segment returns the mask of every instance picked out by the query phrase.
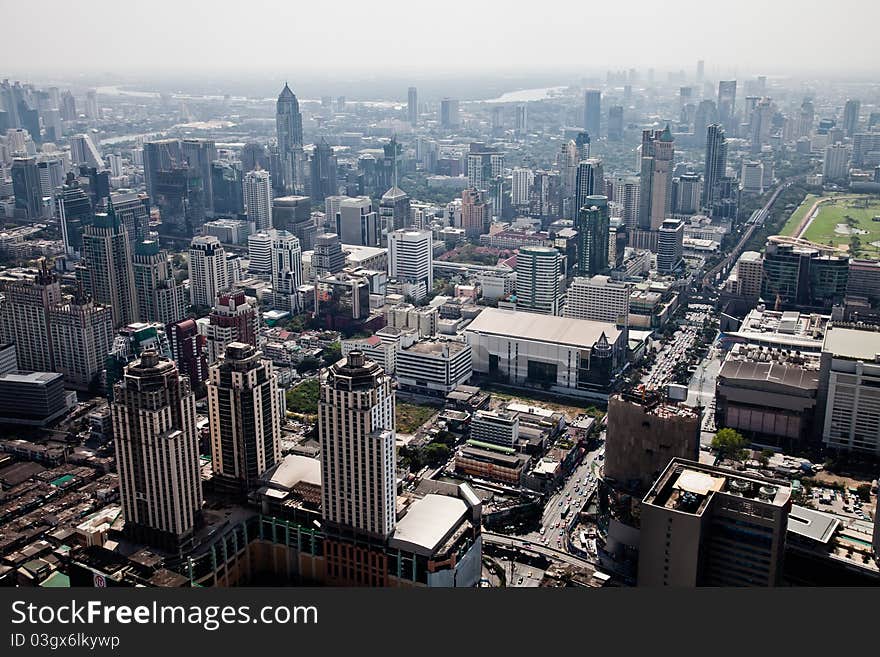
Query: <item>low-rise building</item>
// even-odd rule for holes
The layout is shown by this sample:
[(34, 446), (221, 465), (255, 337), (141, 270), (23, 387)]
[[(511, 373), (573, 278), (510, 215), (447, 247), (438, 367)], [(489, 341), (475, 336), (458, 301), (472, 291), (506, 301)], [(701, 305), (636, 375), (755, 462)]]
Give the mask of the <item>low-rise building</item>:
[(427, 339), (416, 342), (408, 346), (400, 348), (397, 353), (395, 374), (401, 389), (428, 395), (444, 397), (459, 385), (466, 383), (472, 375), (471, 348), (468, 343), (449, 340)]
[(468, 443), (457, 451), (455, 458), (455, 471), (461, 475), (504, 483), (514, 486), (519, 486), (530, 459), (527, 455), (517, 453), (511, 448), (503, 448), (496, 445), (477, 443)]

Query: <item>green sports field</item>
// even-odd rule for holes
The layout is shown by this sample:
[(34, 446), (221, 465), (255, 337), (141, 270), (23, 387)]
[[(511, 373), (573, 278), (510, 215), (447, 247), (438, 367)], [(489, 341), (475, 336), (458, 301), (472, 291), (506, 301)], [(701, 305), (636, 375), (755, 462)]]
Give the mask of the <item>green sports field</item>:
[[(854, 255), (859, 257), (880, 258), (880, 197), (873, 195), (839, 195), (820, 205), (816, 216), (809, 225), (802, 237), (807, 240), (818, 243), (839, 246), (849, 249), (854, 246), (858, 249)], [(809, 195), (795, 211), (783, 229), (782, 234), (793, 235), (800, 221), (813, 205), (817, 197)]]

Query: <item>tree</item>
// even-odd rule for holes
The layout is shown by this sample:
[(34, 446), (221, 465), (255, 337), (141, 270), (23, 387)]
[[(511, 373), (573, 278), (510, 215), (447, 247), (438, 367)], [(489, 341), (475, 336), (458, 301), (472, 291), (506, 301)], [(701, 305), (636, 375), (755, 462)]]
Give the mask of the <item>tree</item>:
[(449, 458), (451, 451), (449, 447), (441, 443), (431, 443), (425, 448), (424, 453), (425, 459), (429, 465), (439, 465), (446, 462)]
[(319, 381), (315, 378), (305, 381), (297, 386), (287, 391), (285, 395), (287, 410), (298, 413), (315, 415), (318, 411), (318, 403), (320, 396), (320, 388)]
[(863, 484), (860, 484), (857, 488), (857, 494), (860, 500), (864, 502), (869, 502), (871, 493), (871, 486), (868, 482)]
[(298, 363), (296, 368), (298, 373), (311, 372), (319, 369), (321, 365), (321, 361), (313, 356), (306, 356)]
[(325, 365), (329, 366), (335, 363), (341, 359), (341, 344), (337, 341), (324, 348), (322, 356)]
[(716, 450), (720, 458), (730, 458), (734, 460), (743, 460), (748, 442), (740, 433), (733, 429), (727, 428), (721, 428), (716, 434), (711, 443), (712, 448)]

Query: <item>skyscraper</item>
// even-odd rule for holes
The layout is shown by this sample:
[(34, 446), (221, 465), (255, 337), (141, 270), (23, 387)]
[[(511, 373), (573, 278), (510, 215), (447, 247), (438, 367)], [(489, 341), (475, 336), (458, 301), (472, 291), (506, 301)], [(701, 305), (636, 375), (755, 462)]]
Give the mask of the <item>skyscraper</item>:
[(211, 165), (217, 158), (217, 153), (214, 141), (209, 139), (182, 139), (180, 147), (182, 157), (188, 168), (197, 174), (201, 181), (205, 210), (210, 213), (214, 213), (213, 193)]
[(270, 360), (264, 360), (260, 351), (250, 344), (233, 342), (226, 346), (224, 357), (211, 367), (208, 385), (208, 402), (214, 481), (224, 489), (244, 495), (257, 488), (260, 476), (280, 461), (281, 413), (277, 379)]
[(643, 131), (642, 140), (640, 190), (640, 208), (638, 220), (638, 228), (644, 230), (657, 230), (671, 211), (672, 191), (672, 169), (674, 161), (674, 141), (668, 124), (665, 129), (655, 131), (647, 130)]
[(418, 294), (420, 301), (425, 295), (433, 290), (433, 239), (431, 231), (405, 230), (401, 229), (390, 232), (388, 236), (388, 276), (399, 281), (423, 286), (424, 295), (421, 288)]
[(35, 157), (15, 157), (12, 162), (11, 173), (16, 214), (30, 220), (37, 220), (43, 215), (42, 190), (38, 166)]
[(315, 203), (322, 203), (326, 197), (338, 194), (337, 177), (337, 161), (332, 147), (327, 143), (326, 139), (322, 137), (319, 143), (315, 144), (314, 150), (310, 160), (309, 195)]
[(49, 269), (44, 260), (32, 280), (22, 280), (8, 284), (4, 290), (5, 299), (0, 308), (0, 331), (2, 342), (15, 344), (18, 368), (25, 371), (54, 371), (54, 347), (51, 337), (50, 312), (62, 299), (60, 283), (57, 275)]
[(249, 261), (248, 270), (248, 274), (252, 276), (267, 277), (271, 274), (272, 268), (272, 257), (271, 253), (272, 245), (272, 238), (271, 231), (262, 231), (248, 235), (248, 257)]
[(199, 332), (195, 319), (187, 318), (167, 326), (166, 332), (172, 357), (181, 373), (188, 376), (193, 389), (201, 389), (208, 377), (208, 370), (207, 357), (205, 352), (206, 338)]
[(460, 125), (459, 108), (459, 101), (455, 99), (444, 98), (441, 100), (440, 113), (440, 127), (448, 129), (456, 128)]
[(312, 250), (314, 246), (314, 240), (317, 230), (311, 211), (311, 202), (308, 196), (283, 196), (272, 199), (272, 224), (275, 229), (286, 230), (294, 234), (297, 238), (303, 251)]
[(340, 203), (339, 210), (335, 219), (336, 231), (342, 243), (349, 244), (379, 247), (381, 239), (381, 228), (378, 215), (369, 197), (346, 198)]
[(516, 264), (516, 306), (518, 310), (550, 315), (558, 315), (562, 291), (560, 278), (561, 266), (561, 255), (555, 248), (540, 246), (526, 246), (519, 249)]
[(515, 120), (514, 124), (515, 134), (520, 137), (524, 136), (528, 130), (528, 113), (526, 104), (520, 104), (515, 107)]
[(461, 220), (461, 226), (465, 231), (466, 238), (475, 238), (482, 234), (487, 233), (490, 221), (490, 208), (486, 202), (483, 192), (473, 188), (469, 188), (462, 191)]
[(138, 309), (135, 293), (132, 252), (124, 225), (110, 202), (106, 213), (96, 213), (93, 223), (85, 228), (83, 236), (82, 260), (76, 271), (77, 278), (81, 283), (85, 292), (97, 303), (111, 306), (114, 328), (119, 328), (138, 320)]
[(209, 322), (205, 329), (207, 358), (209, 365), (214, 363), (223, 356), (226, 348), (230, 343), (239, 342), (256, 346), (257, 342), (259, 326), (259, 315), (256, 308), (247, 298), (243, 290), (237, 290), (221, 294), (209, 316)]
[(214, 305), (219, 295), (228, 288), (228, 278), (225, 251), (217, 238), (213, 236), (200, 236), (194, 238), (191, 243), (189, 255), (190, 295), (192, 305), (206, 307), (210, 307)]
[(609, 224), (610, 220), (607, 196), (601, 195), (591, 195), (584, 198), (576, 219), (575, 226), (578, 232), (577, 240), (578, 246), (578, 276), (589, 277), (603, 273), (608, 269), (609, 252)]
[(857, 130), (859, 122), (860, 101), (855, 99), (848, 99), (845, 104), (844, 108), (843, 125), (844, 134), (851, 139)]
[(272, 197), (271, 178), (269, 172), (264, 170), (254, 170), (244, 175), (244, 194), (248, 220), (253, 226), (255, 231), (272, 229)]
[(850, 148), (848, 145), (838, 142), (827, 146), (824, 152), (823, 169), (823, 182), (845, 182), (849, 176)]
[(216, 161), (211, 163), (211, 185), (213, 201), (213, 209), (216, 215), (230, 215), (235, 216), (244, 211), (243, 182), (242, 172), (238, 165), (223, 161)]
[(418, 96), (416, 87), (408, 87), (407, 108), (407, 118), (411, 126), (416, 126), (418, 122)]
[(297, 98), (286, 83), (276, 102), (276, 121), (277, 143), (280, 162), (280, 170), (275, 174), (276, 179), (275, 183), (277, 195), (289, 194), (302, 191), (304, 182), (302, 178), (303, 158), (303, 138), (302, 119)]
[(718, 114), (718, 119), (721, 125), (728, 131), (736, 132), (735, 115), (736, 90), (737, 84), (736, 79), (729, 81), (719, 81), (717, 106)]
[(136, 245), (133, 260), (133, 268), (135, 292), (137, 303), (139, 320), (145, 322), (158, 322), (162, 324), (172, 324), (184, 318), (190, 303), (190, 295), (185, 286), (175, 280), (167, 252), (159, 248), (158, 242), (149, 239)]
[(704, 179), (701, 203), (703, 208), (712, 216), (714, 206), (720, 198), (720, 181), (726, 175), (727, 159), (727, 143), (724, 128), (716, 123), (708, 126), (706, 134), (706, 144), (704, 168)]
[(605, 191), (605, 185), (603, 165), (601, 160), (596, 157), (581, 161), (577, 166), (576, 183), (574, 198), (573, 216), (576, 218), (580, 216), (580, 211), (586, 204), (586, 199), (591, 196), (598, 195), (604, 195)]
[(620, 141), (623, 139), (624, 131), (624, 108), (620, 105), (614, 105), (609, 108), (608, 117), (608, 123), (607, 130), (609, 140)]
[(657, 251), (657, 270), (665, 273), (671, 272), (677, 269), (682, 260), (684, 226), (680, 219), (665, 219), (658, 230)]
[(378, 364), (365, 358), (363, 352), (355, 350), (329, 368), (322, 376), (320, 392), (318, 429), (321, 448), (322, 480), (322, 511), (324, 522), (334, 529), (352, 532), (386, 540), (394, 531), (396, 516), (396, 458), (394, 421), (395, 398), (390, 378)]
[(180, 550), (191, 542), (194, 530), (201, 521), (202, 494), (199, 466), (199, 445), (196, 423), (195, 397), (190, 388), (189, 379), (180, 376), (173, 361), (160, 357), (155, 350), (147, 350), (126, 368), (123, 379), (115, 385), (111, 409), (125, 531), (134, 540), (172, 550)]
[(600, 135), (601, 97), (601, 92), (598, 90), (586, 90), (584, 96), (584, 128), (591, 138), (598, 139)]
[(300, 305), (298, 288), (303, 282), (301, 247), (299, 241), (292, 233), (282, 230), (273, 230), (270, 234), (272, 238), (272, 270), (273, 304), (276, 308), (290, 311), (295, 315), (300, 309)]

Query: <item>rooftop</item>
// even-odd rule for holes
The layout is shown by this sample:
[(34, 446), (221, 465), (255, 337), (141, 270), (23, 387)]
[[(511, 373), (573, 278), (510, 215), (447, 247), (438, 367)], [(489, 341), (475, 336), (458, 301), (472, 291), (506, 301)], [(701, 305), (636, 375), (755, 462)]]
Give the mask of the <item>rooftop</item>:
[(792, 505), (789, 515), (787, 531), (821, 543), (828, 543), (831, 539), (840, 524), (839, 520), (832, 515), (816, 511), (802, 506)]
[(545, 342), (582, 349), (593, 347), (604, 333), (610, 343), (616, 342), (622, 332), (612, 323), (598, 322), (594, 321), (491, 308), (485, 308), (471, 323), (465, 330), (470, 333), (478, 333)]
[(880, 331), (835, 327), (829, 327), (826, 333), (822, 350), (836, 357), (875, 362), (880, 362)]
[(449, 534), (453, 532), (469, 508), (464, 501), (455, 497), (443, 495), (429, 494), (413, 503), (407, 512), (397, 524), (395, 531), (389, 542), (389, 546), (412, 550), (417, 553), (433, 552)]

